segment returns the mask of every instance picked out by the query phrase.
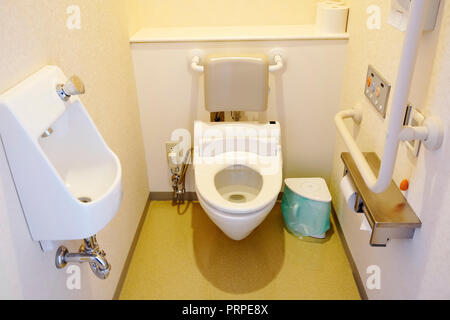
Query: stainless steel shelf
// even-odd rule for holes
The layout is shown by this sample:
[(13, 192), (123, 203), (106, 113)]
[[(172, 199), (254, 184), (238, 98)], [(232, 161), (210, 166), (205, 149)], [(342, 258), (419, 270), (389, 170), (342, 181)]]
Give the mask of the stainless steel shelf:
[[(372, 233), (370, 241), (370, 246), (386, 246), (389, 239), (412, 239), (416, 228), (421, 228), (422, 223), (408, 203), (404, 196), (392, 180), (387, 190), (379, 194), (373, 193), (366, 185), (350, 153), (342, 153), (341, 157), (346, 168), (346, 171), (351, 177), (357, 190), (359, 198), (362, 202), (362, 209), (372, 229)], [(375, 153), (363, 153), (373, 171), (378, 174), (380, 166), (380, 160)]]

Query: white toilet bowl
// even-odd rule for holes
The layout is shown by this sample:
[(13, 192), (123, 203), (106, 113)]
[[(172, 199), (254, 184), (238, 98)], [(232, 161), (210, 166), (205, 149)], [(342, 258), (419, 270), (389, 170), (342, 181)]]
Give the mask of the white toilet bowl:
[[(243, 123), (205, 124), (197, 121), (196, 126), (196, 147), (194, 164), (196, 188), (198, 198), (202, 207), (210, 218), (226, 235), (235, 240), (241, 240), (248, 236), (253, 230), (263, 222), (276, 203), (282, 184), (282, 165), (281, 148), (279, 142), (279, 124), (266, 125)], [(259, 129), (269, 129), (274, 136), (267, 137), (264, 133), (262, 138), (252, 134), (247, 135), (242, 132), (258, 132)], [(212, 128), (217, 135), (213, 138), (209, 135), (206, 139), (199, 139), (198, 134)], [(256, 150), (249, 150), (249, 140), (255, 141)], [(245, 151), (237, 151), (237, 145), (247, 146)], [(235, 142), (236, 137), (247, 141), (241, 144)], [(211, 148), (205, 148), (205, 140), (211, 147), (211, 143), (215, 146)], [(220, 132), (226, 135), (221, 137)], [(227, 141), (230, 145), (225, 145)]]

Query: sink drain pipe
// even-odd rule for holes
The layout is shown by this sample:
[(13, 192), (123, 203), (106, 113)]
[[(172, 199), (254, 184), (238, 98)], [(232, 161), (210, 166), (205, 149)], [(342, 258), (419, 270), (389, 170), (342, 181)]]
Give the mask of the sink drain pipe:
[(107, 279), (109, 275), (111, 270), (111, 266), (105, 257), (106, 253), (100, 249), (95, 235), (91, 237), (83, 240), (83, 243), (80, 248), (78, 253), (69, 253), (69, 250), (65, 246), (60, 246), (57, 251), (55, 261), (56, 266), (58, 269), (62, 269), (66, 267), (68, 263), (74, 262), (75, 263), (81, 263), (88, 262), (91, 269), (97, 277), (103, 280)]

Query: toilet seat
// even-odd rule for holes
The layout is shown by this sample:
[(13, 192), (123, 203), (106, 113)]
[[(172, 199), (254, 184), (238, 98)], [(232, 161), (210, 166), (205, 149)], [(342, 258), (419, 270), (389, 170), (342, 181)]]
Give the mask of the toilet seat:
[[(231, 162), (219, 164), (199, 164), (195, 166), (195, 174), (196, 188), (197, 192), (206, 203), (225, 214), (234, 215), (248, 215), (259, 211), (272, 203), (274, 198), (277, 198), (281, 189), (282, 179), (281, 158), (277, 156), (275, 157), (265, 157), (265, 163), (270, 162), (272, 167), (276, 168), (275, 172), (269, 172), (272, 174), (267, 174), (263, 168), (257, 164), (249, 164), (242, 161)], [(258, 193), (255, 198), (247, 202), (241, 203), (236, 203), (225, 199), (217, 189), (215, 182), (215, 178), (218, 173), (234, 165), (247, 167), (261, 175), (262, 181), (262, 185)], [(224, 155), (230, 160), (236, 160), (245, 157), (245, 153), (239, 152), (231, 152)], [(214, 162), (214, 157), (210, 162)], [(249, 154), (247, 158), (253, 155)]]

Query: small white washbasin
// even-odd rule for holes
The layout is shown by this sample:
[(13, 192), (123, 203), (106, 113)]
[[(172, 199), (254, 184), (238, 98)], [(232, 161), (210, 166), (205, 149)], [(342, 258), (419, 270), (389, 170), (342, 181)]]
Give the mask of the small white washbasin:
[[(67, 79), (59, 68), (54, 66), (47, 66), (18, 85), (0, 96), (0, 135), (32, 238), (36, 241), (51, 240), (70, 240), (87, 238), (97, 233), (109, 223), (118, 211), (122, 200), (122, 173), (120, 161), (106, 144), (79, 98), (73, 96), (66, 103), (58, 97), (55, 87), (59, 83), (64, 83)], [(41, 136), (50, 127), (52, 134), (46, 137)]]
[(60, 177), (69, 191), (75, 199), (90, 199), (90, 201), (83, 201), (90, 203), (99, 201), (109, 194), (120, 181), (121, 177), (121, 170), (120, 163), (114, 153), (110, 152), (93, 125), (80, 102), (76, 100), (67, 110), (52, 126), (53, 134), (46, 138), (40, 137), (38, 141), (44, 153), (48, 158), (58, 173)]

